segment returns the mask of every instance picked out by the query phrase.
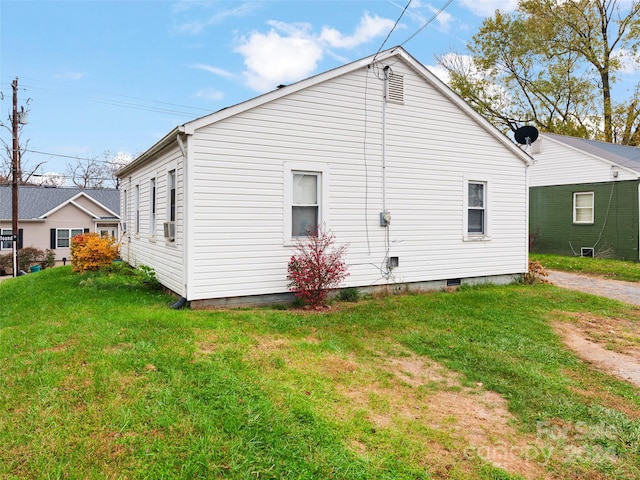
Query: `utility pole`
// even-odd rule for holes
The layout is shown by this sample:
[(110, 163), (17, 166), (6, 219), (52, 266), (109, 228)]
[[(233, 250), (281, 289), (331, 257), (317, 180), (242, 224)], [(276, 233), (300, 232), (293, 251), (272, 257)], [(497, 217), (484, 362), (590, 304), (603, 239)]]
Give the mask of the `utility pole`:
[(19, 169), (19, 150), (18, 131), (19, 127), (18, 110), (18, 77), (12, 82), (13, 94), (12, 128), (13, 136), (12, 177), (12, 234), (13, 256), (13, 276), (16, 277), (18, 273), (18, 235), (19, 231), (18, 226), (18, 191)]

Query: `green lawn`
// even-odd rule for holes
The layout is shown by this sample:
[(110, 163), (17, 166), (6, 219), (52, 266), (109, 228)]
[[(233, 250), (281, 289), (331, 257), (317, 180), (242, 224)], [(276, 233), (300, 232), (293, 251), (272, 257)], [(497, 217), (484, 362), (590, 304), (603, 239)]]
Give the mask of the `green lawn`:
[(206, 478), (253, 479), (510, 479), (523, 478), (594, 479), (636, 479), (640, 477), (640, 397), (636, 387), (594, 370), (565, 348), (553, 328), (554, 321), (570, 322), (579, 315), (638, 324), (640, 309), (542, 284), (462, 288), (457, 291), (370, 298), (354, 303), (336, 303), (325, 313), (280, 309), (244, 309), (211, 311), (173, 310), (167, 307), (176, 300), (144, 287), (140, 277), (118, 274), (75, 274), (66, 266), (0, 282), (0, 479)]
[(636, 282), (640, 282), (640, 262), (634, 262), (609, 259), (582, 257), (575, 257), (547, 254), (530, 254), (530, 260), (538, 261), (547, 269), (557, 270), (585, 274), (602, 276), (608, 278), (626, 281)]

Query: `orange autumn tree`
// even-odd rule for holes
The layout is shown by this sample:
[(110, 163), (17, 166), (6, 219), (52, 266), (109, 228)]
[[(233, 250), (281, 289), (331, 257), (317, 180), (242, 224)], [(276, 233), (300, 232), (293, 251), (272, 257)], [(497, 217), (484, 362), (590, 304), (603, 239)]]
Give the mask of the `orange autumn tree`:
[(80, 272), (97, 270), (109, 266), (119, 256), (119, 246), (111, 236), (101, 236), (96, 233), (85, 233), (71, 237), (70, 250), (73, 271)]

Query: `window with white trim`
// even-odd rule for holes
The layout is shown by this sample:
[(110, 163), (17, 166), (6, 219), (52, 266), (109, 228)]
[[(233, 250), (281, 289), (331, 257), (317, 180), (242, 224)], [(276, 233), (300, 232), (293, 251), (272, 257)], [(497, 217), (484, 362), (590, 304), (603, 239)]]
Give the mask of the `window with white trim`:
[(56, 229), (56, 243), (55, 248), (68, 248), (70, 245), (70, 240), (75, 236), (84, 233), (84, 229)]
[(573, 197), (573, 223), (578, 224), (594, 224), (594, 192), (574, 192)]
[(156, 232), (156, 179), (151, 177), (150, 182), (150, 207), (149, 228), (151, 236), (155, 236)]
[(487, 234), (486, 221), (486, 182), (468, 181), (467, 186), (467, 234), (475, 236), (483, 236)]
[(315, 232), (319, 226), (320, 203), (319, 192), (320, 194), (320, 174), (317, 172), (292, 172), (292, 209), (291, 214), (292, 224), (291, 237), (303, 237)]
[[(0, 242), (0, 250), (12, 250), (13, 248), (13, 244), (12, 240), (3, 240), (1, 241)], [(14, 233), (12, 229), (3, 229), (1, 230), (0, 231), (0, 235), (5, 236), (10, 236)]]
[(319, 227), (325, 224), (329, 215), (329, 197), (328, 193), (329, 177), (329, 168), (327, 164), (308, 162), (285, 162), (284, 167), (284, 229), (283, 234), (285, 244), (290, 245), (297, 240), (305, 237), (310, 233), (316, 232)]
[(175, 222), (176, 218), (176, 170), (172, 170), (168, 172), (168, 209), (169, 213), (168, 217), (168, 221)]
[(139, 185), (135, 185), (135, 233), (139, 235), (140, 229), (140, 187)]

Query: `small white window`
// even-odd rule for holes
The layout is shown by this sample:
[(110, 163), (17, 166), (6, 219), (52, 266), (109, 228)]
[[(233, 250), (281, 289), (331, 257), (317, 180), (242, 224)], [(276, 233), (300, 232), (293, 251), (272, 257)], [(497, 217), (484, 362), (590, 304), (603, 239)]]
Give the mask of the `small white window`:
[(135, 233), (138, 234), (140, 230), (140, 189), (139, 185), (135, 185)]
[(292, 221), (292, 237), (303, 237), (311, 233), (316, 233), (319, 223), (319, 189), (320, 177), (318, 173), (304, 172), (293, 172), (292, 211), (291, 215)]
[(56, 248), (66, 248), (70, 247), (70, 240), (75, 236), (84, 233), (84, 229), (57, 229), (56, 234)]
[(482, 182), (476, 182), (468, 181), (468, 198), (467, 213), (468, 217), (467, 228), (467, 233), (470, 235), (486, 235), (486, 183)]
[(573, 211), (573, 222), (577, 224), (594, 224), (594, 192), (574, 192)]
[(168, 188), (169, 192), (168, 199), (168, 211), (169, 209), (168, 221), (175, 222), (176, 218), (176, 170), (171, 170), (168, 174)]
[(318, 228), (326, 224), (329, 213), (329, 198), (328, 194), (329, 178), (329, 169), (326, 164), (306, 162), (286, 162), (284, 166), (284, 225), (283, 237), (286, 245), (291, 245), (298, 239), (305, 237), (310, 233), (316, 232)]
[[(13, 243), (11, 239), (3, 239), (0, 243), (0, 250), (12, 250), (13, 246)], [(1, 229), (0, 233), (3, 237), (7, 237), (12, 235), (13, 233), (12, 229)]]
[(150, 182), (150, 189), (149, 193), (150, 197), (150, 207), (149, 228), (151, 236), (155, 236), (156, 232), (156, 179), (151, 177)]

